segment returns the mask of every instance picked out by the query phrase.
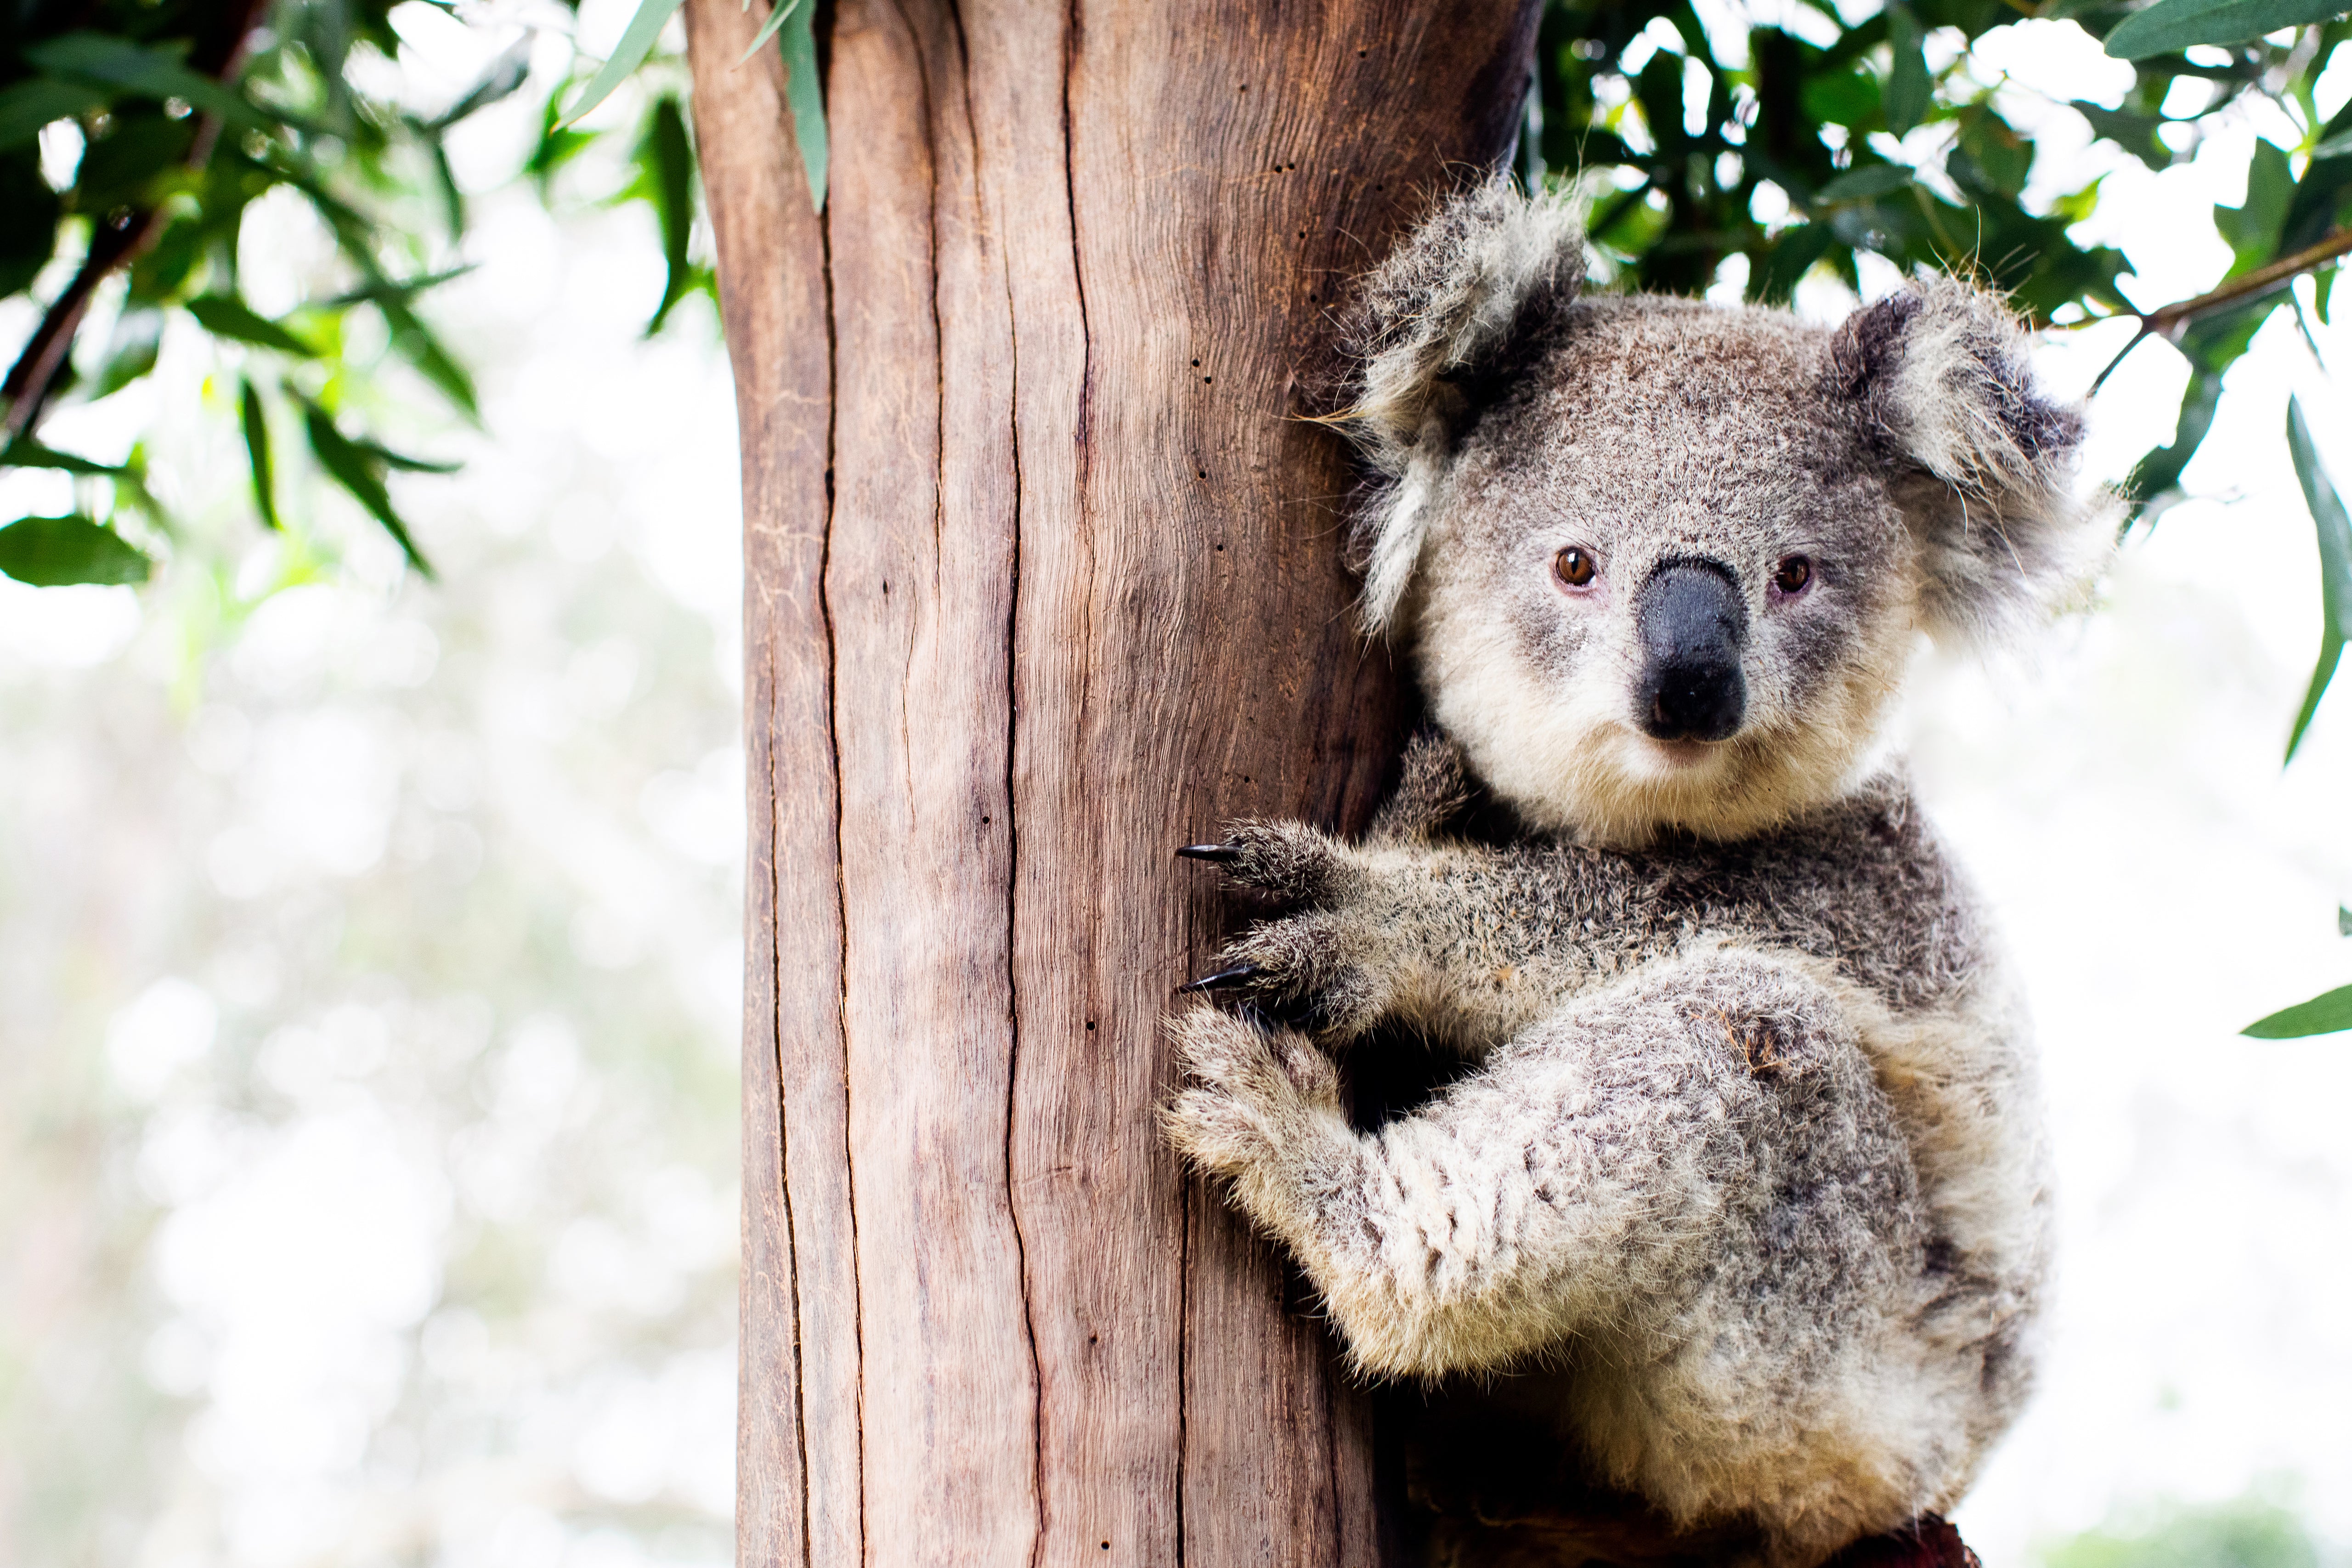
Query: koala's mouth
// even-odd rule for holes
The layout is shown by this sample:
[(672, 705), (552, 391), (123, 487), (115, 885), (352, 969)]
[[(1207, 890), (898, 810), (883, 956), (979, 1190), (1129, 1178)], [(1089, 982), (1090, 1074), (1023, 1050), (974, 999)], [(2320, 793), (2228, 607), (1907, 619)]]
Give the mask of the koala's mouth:
[(1719, 759), (1724, 753), (1726, 742), (1686, 739), (1661, 740), (1644, 735), (1640, 739), (1641, 747), (1649, 756), (1664, 763), (1671, 771), (1683, 772), (1703, 767)]

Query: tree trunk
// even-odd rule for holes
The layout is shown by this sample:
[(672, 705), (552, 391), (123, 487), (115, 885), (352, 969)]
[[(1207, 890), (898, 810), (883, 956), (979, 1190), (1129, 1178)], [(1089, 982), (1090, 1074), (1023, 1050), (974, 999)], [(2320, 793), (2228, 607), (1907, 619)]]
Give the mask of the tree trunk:
[(1354, 634), (1339, 542), (1349, 468), (1299, 390), (1327, 358), (1333, 300), (1439, 193), (1493, 165), (1511, 143), (1528, 73), (1536, 5), (1199, 4), (843, 3), (819, 18), (833, 160), (829, 205), (814, 212), (772, 50), (738, 68), (764, 8), (689, 0), (696, 115), (740, 413), (746, 524), (751, 822), (739, 1554), (745, 1564), (1364, 1564), (1386, 1559), (1368, 1408), (1276, 1255), (1177, 1168), (1154, 1126), (1172, 1078), (1160, 1020), (1226, 923), (1212, 879), (1185, 873), (1169, 852), (1241, 814), (1283, 814), (1358, 827), (1387, 783), (1403, 713), (1390, 666)]

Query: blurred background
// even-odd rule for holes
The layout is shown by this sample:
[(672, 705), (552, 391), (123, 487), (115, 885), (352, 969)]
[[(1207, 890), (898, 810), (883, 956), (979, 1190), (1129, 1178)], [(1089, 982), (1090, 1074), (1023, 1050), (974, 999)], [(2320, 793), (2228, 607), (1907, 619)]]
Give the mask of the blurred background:
[[(393, 494), (441, 575), (425, 583), (348, 497), (323, 490), (299, 534), (253, 528), (227, 350), (174, 318), (146, 380), (49, 416), (44, 440), (113, 461), (142, 440), (152, 483), (193, 534), (220, 542), (144, 587), (0, 588), (0, 1561), (53, 1564), (604, 1567), (731, 1561), (736, 1108), (742, 854), (737, 465), (728, 371), (707, 296), (645, 338), (667, 277), (625, 150), (590, 144), (542, 200), (518, 174), (543, 139), (544, 84), (469, 118), (446, 142), (478, 268), (436, 292), (434, 320), (479, 377), (480, 427), (386, 405), (387, 437), (463, 470), (392, 476)], [(2315, 540), (2281, 433), (2293, 391), (2338, 479), (2352, 479), (2352, 422), (2313, 360), (2352, 364), (2352, 335), (2276, 313), (2253, 341), (2177, 505), (2126, 546), (2097, 607), (2014, 659), (1927, 658), (1904, 728), (1932, 809), (1999, 907), (2039, 1016), (2062, 1180), (2063, 1268), (2042, 1392), (1959, 1518), (1991, 1567), (2352, 1563), (2352, 1043), (2242, 1038), (2249, 1020), (2352, 979), (2337, 908), (2352, 897), (2352, 697), (2324, 704), (2292, 766), (2278, 763), (2321, 637)], [(2161, 173), (2093, 139), (2073, 100), (2119, 99), (2132, 77), (2072, 24), (2032, 22), (1987, 36), (1964, 65), (2041, 153), (2026, 204), (2104, 180), (2079, 238), (2122, 250), (2130, 298), (2150, 307), (2208, 289), (2232, 262), (2204, 215), (2242, 202), (2260, 102)], [(444, 103), (519, 41), (541, 84), (573, 70), (571, 12), (450, 15), (403, 5), (392, 91)], [(2189, 365), (2153, 344), (2098, 395), (2090, 469), (2113, 481), (2169, 432)], [(291, 201), (250, 217), (240, 288), (266, 313), (289, 308), (334, 260), (313, 216)], [(2048, 335), (2044, 375), (2079, 393), (2132, 331), (2123, 321)], [(65, 509), (73, 480), (19, 468), (0, 488), (17, 511)], [(608, 50), (631, 6), (587, 0), (576, 21), (584, 53)], [(1801, 311), (1834, 320), (1855, 289), (1820, 271), (1796, 289)], [(626, 86), (589, 123), (641, 118), (655, 81)], [(2320, 79), (2323, 116), (2352, 99), (2352, 67)], [(1853, 283), (1874, 295), (1899, 275), (1866, 256)], [(30, 329), (22, 298), (0, 305), (0, 339)]]

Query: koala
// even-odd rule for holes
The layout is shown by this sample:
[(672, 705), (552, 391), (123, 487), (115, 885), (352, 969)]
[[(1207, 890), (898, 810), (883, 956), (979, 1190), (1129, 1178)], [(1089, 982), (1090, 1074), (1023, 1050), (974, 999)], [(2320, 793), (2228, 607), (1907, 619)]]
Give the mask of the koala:
[[(1810, 1568), (1853, 1542), (1950, 1509), (2027, 1396), (2051, 1247), (2045, 1142), (2026, 1022), (1979, 904), (1927, 823), (1882, 731), (1925, 637), (1979, 645), (2043, 618), (2084, 591), (2114, 535), (2111, 502), (2072, 485), (2082, 417), (2034, 389), (2022, 331), (1993, 296), (1950, 278), (1916, 282), (1822, 329), (1782, 310), (1584, 292), (1585, 252), (1574, 208), (1498, 183), (1454, 198), (1364, 283), (1352, 319), (1352, 429), (1376, 480), (1356, 530), (1366, 626), (1407, 648), (1436, 728), (1408, 752), (1402, 782), (1360, 843), (1290, 821), (1246, 821), (1183, 851), (1279, 906), (1188, 989), (1220, 993), (1171, 1020), (1184, 1081), (1164, 1117), (1173, 1146), (1295, 1257), (1363, 1373), (1440, 1384), (1540, 1372), (1546, 1432), (1590, 1474), (1688, 1531), (1746, 1531), (1735, 1559)], [(1367, 1131), (1347, 1114), (1339, 1060), (1373, 1034), (1415, 1036), (1459, 1059), (1458, 1074), (1420, 1106)], [(1501, 831), (1464, 826), (1473, 805)]]

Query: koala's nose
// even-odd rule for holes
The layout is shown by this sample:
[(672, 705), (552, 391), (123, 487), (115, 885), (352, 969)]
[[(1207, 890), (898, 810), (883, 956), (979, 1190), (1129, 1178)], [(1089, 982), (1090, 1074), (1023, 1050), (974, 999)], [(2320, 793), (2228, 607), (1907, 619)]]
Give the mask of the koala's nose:
[(1636, 699), (1638, 719), (1645, 732), (1660, 740), (1720, 741), (1736, 732), (1744, 715), (1746, 699), (1739, 658), (1747, 627), (1747, 608), (1729, 571), (1711, 562), (1675, 561), (1660, 564), (1642, 588), (1635, 602), (1643, 658)]

